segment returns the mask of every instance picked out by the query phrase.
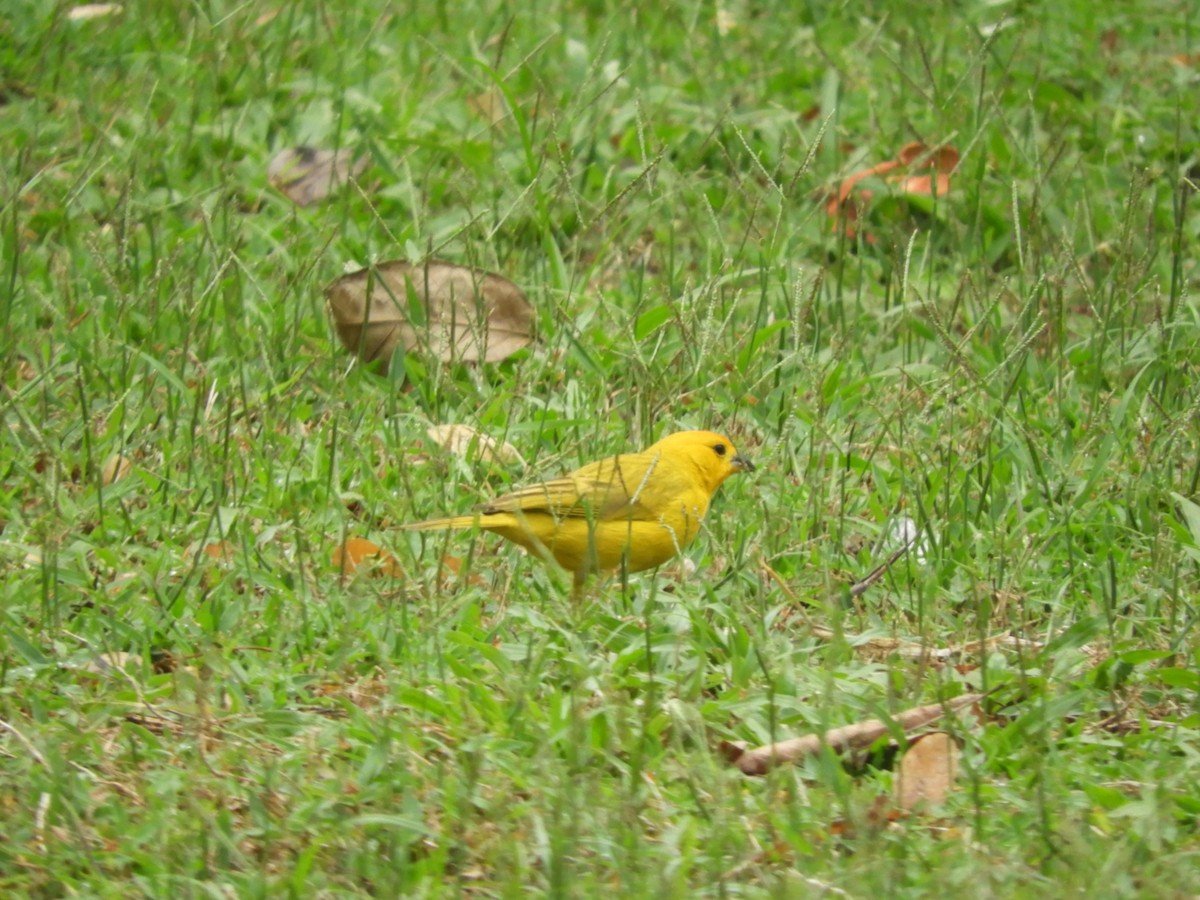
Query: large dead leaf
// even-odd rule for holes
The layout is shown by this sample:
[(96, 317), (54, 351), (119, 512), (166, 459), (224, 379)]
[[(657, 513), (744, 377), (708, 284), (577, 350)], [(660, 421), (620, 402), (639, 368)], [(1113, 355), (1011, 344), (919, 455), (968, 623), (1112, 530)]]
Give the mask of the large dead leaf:
[(433, 259), (419, 266), (402, 261), (390, 261), (340, 277), (327, 287), (325, 292), (338, 335), (347, 348), (357, 353), (364, 362), (380, 362), (384, 370), (398, 345), (408, 351), (422, 350), (443, 361), (497, 362), (526, 346), (532, 341), (533, 309), (523, 292), (513, 282), (494, 274)]
[[(917, 737), (910, 742), (900, 761), (892, 797), (880, 793), (866, 812), (865, 821), (874, 827), (900, 822), (914, 815), (926, 812), (928, 807), (944, 805), (957, 779), (960, 751), (954, 739), (946, 732), (934, 732)], [(854, 823), (846, 820), (839, 820), (831, 824), (831, 834), (848, 835), (853, 833)]]
[(366, 156), (355, 160), (348, 150), (328, 151), (305, 146), (285, 149), (275, 156), (268, 166), (268, 181), (297, 205), (304, 206), (319, 202), (364, 171), (368, 162)]
[(910, 811), (921, 805), (940, 805), (944, 803), (953, 787), (957, 775), (960, 752), (953, 738), (945, 732), (933, 732), (915, 739), (905, 752), (901, 762), (895, 792), (896, 803), (899, 808)]
[(525, 468), (526, 462), (519, 452), (507, 442), (501, 442), (468, 426), (459, 424), (429, 426), (427, 436), (448, 451), (469, 460), (478, 459), (487, 462), (501, 462), (507, 464), (518, 464)]

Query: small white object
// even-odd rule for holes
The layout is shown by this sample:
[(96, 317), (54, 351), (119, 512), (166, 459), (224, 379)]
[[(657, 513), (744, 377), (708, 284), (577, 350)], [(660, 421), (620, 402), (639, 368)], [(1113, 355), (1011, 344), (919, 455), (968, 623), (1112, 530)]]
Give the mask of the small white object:
[(884, 548), (887, 552), (891, 553), (904, 547), (908, 547), (913, 559), (919, 564), (926, 565), (929, 546), (927, 540), (921, 539), (919, 526), (911, 517), (903, 516), (893, 521), (887, 532), (884, 542)]
[(110, 3), (108, 4), (86, 4), (75, 7), (68, 12), (67, 17), (69, 21), (84, 21), (121, 13), (123, 9), (121, 4)]

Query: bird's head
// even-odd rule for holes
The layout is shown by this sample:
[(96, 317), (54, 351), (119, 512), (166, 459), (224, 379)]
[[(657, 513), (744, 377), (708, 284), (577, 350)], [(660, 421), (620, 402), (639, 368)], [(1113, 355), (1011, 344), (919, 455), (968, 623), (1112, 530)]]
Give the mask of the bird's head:
[(664, 457), (685, 461), (697, 470), (711, 494), (730, 476), (740, 472), (754, 472), (755, 466), (749, 459), (738, 454), (733, 444), (728, 438), (716, 433), (707, 431), (687, 431), (670, 434), (648, 449), (661, 453)]

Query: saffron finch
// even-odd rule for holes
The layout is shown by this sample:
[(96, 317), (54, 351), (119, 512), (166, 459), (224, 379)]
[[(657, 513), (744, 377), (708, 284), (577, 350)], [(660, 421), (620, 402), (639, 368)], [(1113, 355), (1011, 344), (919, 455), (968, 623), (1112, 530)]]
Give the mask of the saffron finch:
[(642, 452), (622, 454), (587, 464), (566, 476), (521, 488), (482, 505), (473, 513), (405, 524), (405, 530), (469, 529), (475, 526), (497, 534), (546, 559), (551, 557), (573, 575), (577, 590), (591, 572), (619, 569), (623, 562), (627, 571), (632, 572), (658, 567), (688, 546), (697, 534), (713, 494), (730, 475), (756, 469), (750, 460), (738, 454), (730, 439), (709, 431), (686, 431), (669, 435)]

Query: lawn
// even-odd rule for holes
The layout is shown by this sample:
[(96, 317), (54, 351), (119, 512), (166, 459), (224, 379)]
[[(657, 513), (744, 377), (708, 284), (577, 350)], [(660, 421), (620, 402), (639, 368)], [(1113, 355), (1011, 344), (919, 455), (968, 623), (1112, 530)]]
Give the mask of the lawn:
[[(322, 4), (131, 3), (82, 15), (70, 5), (12, 0), (0, 22), (0, 441), (0, 892), (28, 896), (383, 896), (1191, 896), (1200, 873), (1200, 200), (1200, 10), (1189, 2), (749, 3)], [(488, 533), (399, 530), (687, 428), (721, 431), (758, 467), (723, 485), (685, 559), (648, 572), (596, 578), (576, 597), (568, 575)], [(384, 372), (343, 347), (327, 309), (326, 286), (349, 271), (391, 260), (451, 262), (508, 278), (533, 305), (533, 342), (503, 360), (477, 364), (398, 349)], [(908, 746), (901, 711), (983, 694), (923, 729), (949, 733), (961, 756), (946, 795), (908, 809), (893, 798)], [(889, 727), (870, 747), (821, 750), (750, 777), (729, 762), (734, 751), (877, 719)], [(296, 205), (267, 171), (283, 150), (335, 151), (358, 174), (310, 205)], [(442, 446), (429, 428), (462, 425), (520, 455)], [(342, 551), (362, 540), (380, 551), (354, 567)], [(851, 587), (892, 559), (864, 591)]]

